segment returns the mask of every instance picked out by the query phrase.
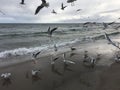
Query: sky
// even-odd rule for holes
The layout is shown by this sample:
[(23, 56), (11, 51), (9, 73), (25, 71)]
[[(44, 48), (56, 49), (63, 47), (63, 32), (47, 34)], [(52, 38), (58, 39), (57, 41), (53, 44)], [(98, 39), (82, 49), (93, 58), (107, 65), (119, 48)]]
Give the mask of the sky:
[[(20, 5), (21, 0), (0, 0), (0, 23), (75, 23), (92, 22), (111, 22), (115, 21), (116, 22), (120, 22), (120, 19), (117, 18), (120, 18), (120, 0), (76, 0), (74, 3), (74, 5), (72, 5), (69, 3), (67, 3), (67, 0), (45, 0), (50, 3), (48, 4), (50, 5), (47, 9), (46, 7), (41, 10), (37, 15), (34, 15), (36, 8), (41, 4), (41, 0), (25, 0), (25, 5)], [(66, 6), (68, 7), (64, 9), (66, 10), (61, 10), (61, 3), (64, 3), (65, 7)], [(53, 9), (59, 14), (55, 14), (51, 13)], [(81, 9), (82, 10), (78, 12), (76, 11), (77, 9)]]

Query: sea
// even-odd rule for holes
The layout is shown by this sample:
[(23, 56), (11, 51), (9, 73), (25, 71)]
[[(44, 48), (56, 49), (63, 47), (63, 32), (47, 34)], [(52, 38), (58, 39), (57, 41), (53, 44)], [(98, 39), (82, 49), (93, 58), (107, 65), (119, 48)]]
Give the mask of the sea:
[[(85, 25), (82, 23), (68, 23), (46, 24), (25, 24), (21, 23), (23, 24), (0, 24), (0, 60), (6, 60), (6, 59), (15, 57), (20, 56), (28, 55), (29, 56), (34, 53), (40, 51), (46, 51), (46, 52), (55, 45), (58, 47), (62, 47), (66, 46), (69, 48), (71, 44), (78, 43), (82, 44), (85, 43), (93, 42), (97, 40), (105, 39), (104, 34), (105, 33), (106, 33), (111, 36), (113, 36), (117, 34), (120, 34), (120, 30), (115, 30), (114, 28), (120, 25), (119, 23), (117, 23), (113, 25), (109, 25), (107, 29), (103, 29), (104, 27), (102, 23), (90, 23), (86, 25)], [(49, 26), (52, 29), (56, 27), (58, 28), (57, 30), (53, 32), (52, 36), (52, 40), (51, 41), (47, 31), (48, 31)]]

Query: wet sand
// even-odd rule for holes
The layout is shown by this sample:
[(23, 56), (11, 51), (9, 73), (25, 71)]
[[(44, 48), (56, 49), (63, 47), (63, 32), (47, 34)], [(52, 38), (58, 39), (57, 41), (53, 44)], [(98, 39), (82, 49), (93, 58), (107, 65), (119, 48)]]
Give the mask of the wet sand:
[[(120, 75), (119, 70), (120, 67), (119, 64), (112, 64), (113, 62), (113, 52), (109, 50), (105, 49), (106, 48), (105, 44), (102, 46), (100, 46), (100, 44), (89, 47), (85, 45), (83, 50), (73, 51), (77, 53), (77, 54), (70, 58), (70, 53), (72, 52), (67, 52), (67, 59), (73, 61), (77, 64), (73, 65), (70, 64), (67, 68), (65, 67), (64, 66), (62, 55), (60, 53), (59, 56), (60, 58), (56, 61), (55, 66), (55, 71), (52, 70), (50, 61), (51, 56), (47, 56), (41, 57), (37, 59), (37, 63), (35, 65), (32, 61), (28, 61), (23, 63), (13, 65), (6, 67), (1, 68), (0, 71), (0, 75), (3, 73), (8, 72), (12, 73), (11, 80), (8, 82), (6, 82), (1, 79), (0, 80), (0, 90), (75, 90), (109, 90), (120, 90), (118, 89), (116, 89), (116, 85), (119, 88), (119, 86), (118, 84), (120, 79), (119, 78)], [(98, 53), (101, 53), (102, 55), (100, 60), (99, 60), (94, 68), (87, 67), (84, 65), (83, 64), (83, 58), (84, 50), (88, 50), (90, 55), (95, 56), (97, 52)], [(37, 70), (35, 69), (40, 70), (40, 73), (38, 75), (38, 77), (32, 77), (31, 72), (31, 70)], [(109, 46), (110, 48), (112, 47), (110, 46)]]

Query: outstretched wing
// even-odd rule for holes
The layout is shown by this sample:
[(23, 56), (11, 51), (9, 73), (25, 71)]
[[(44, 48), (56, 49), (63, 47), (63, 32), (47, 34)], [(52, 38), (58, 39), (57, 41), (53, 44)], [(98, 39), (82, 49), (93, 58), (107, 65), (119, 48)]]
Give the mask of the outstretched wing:
[(39, 6), (38, 6), (35, 12), (35, 15), (39, 13), (38, 12), (44, 7), (42, 4)]
[(48, 32), (49, 35), (50, 33), (50, 28), (49, 26), (47, 33)]
[(63, 7), (63, 2), (61, 5), (62, 9)]
[(120, 49), (120, 47), (115, 44), (109, 37), (105, 32), (105, 37), (108, 41), (109, 43), (116, 47)]
[(50, 34), (51, 36), (53, 32), (59, 28), (57, 27), (55, 28), (54, 28), (51, 30)]
[(40, 0), (43, 2), (41, 3), (46, 3), (46, 0)]

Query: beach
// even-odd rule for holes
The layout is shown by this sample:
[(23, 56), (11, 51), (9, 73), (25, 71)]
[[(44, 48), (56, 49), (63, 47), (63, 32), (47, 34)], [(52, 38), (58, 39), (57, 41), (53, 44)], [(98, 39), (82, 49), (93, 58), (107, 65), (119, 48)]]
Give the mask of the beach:
[[(53, 56), (58, 57), (60, 58), (55, 62), (55, 67), (56, 71), (53, 71), (51, 67), (51, 61), (50, 59), (52, 54), (47, 54), (49, 55), (43, 56), (39, 55), (37, 59), (36, 58), (37, 63), (35, 65), (32, 60), (28, 60), (28, 61), (10, 65), (4, 66), (6, 67), (1, 67), (0, 72), (0, 74), (7, 72), (9, 72), (12, 74), (11, 79), (9, 82), (5, 82), (1, 80), (0, 81), (0, 90), (27, 90), (25, 89), (34, 90), (74, 90), (72, 89), (79, 90), (108, 90), (109, 85), (114, 88), (117, 86), (117, 88), (115, 89), (110, 88), (109, 90), (119, 90), (119, 85), (117, 84), (111, 84), (113, 79), (115, 83), (117, 81), (116, 76), (115, 79), (113, 77), (118, 75), (119, 75), (119, 71), (117, 71), (120, 67), (118, 62), (117, 65), (117, 66), (112, 63), (116, 63), (114, 61), (114, 53), (116, 50), (117, 49), (113, 46), (106, 43), (106, 40), (102, 40), (94, 42), (93, 42), (80, 45), (76, 43), (75, 47), (79, 49), (76, 50), (71, 52), (73, 52), (77, 54), (71, 57), (70, 58), (71, 51), (66, 49), (67, 59), (75, 62), (75, 64), (71, 64), (67, 67), (69, 68), (64, 68), (64, 65), (62, 55), (63, 52), (60, 52), (63, 50), (58, 51), (58, 53)], [(101, 54), (101, 59), (98, 61), (97, 62), (94, 68), (92, 68), (83, 64), (83, 55), (85, 50), (87, 50), (90, 56), (96, 57), (97, 54)], [(31, 72), (31, 70), (40, 70), (39, 74), (37, 78), (32, 77)], [(106, 48), (107, 46), (107, 50)]]

